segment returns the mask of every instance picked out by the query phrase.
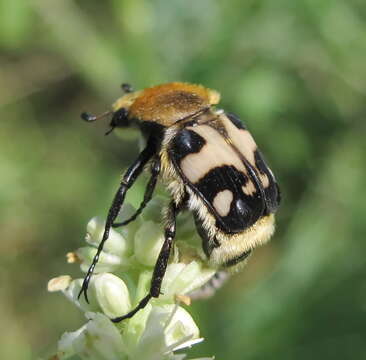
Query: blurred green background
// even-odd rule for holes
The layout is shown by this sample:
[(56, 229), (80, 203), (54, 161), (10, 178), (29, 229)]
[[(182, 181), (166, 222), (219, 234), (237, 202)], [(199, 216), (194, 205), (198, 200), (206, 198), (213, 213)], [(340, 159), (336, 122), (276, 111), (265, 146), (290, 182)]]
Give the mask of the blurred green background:
[[(240, 115), (251, 130), (278, 178), (283, 194), (283, 202), (277, 218), (277, 232), (270, 244), (256, 251), (244, 272), (236, 276), (211, 300), (195, 304), (190, 309), (207, 341), (191, 350), (190, 356), (216, 355), (216, 359), (366, 359), (366, 287), (365, 278), (366, 148), (365, 144), (366, 86), (366, 5), (364, 0), (244, 0), (149, 1), (139, 0), (0, 0), (0, 194), (1, 208), (0, 277), (1, 359), (32, 359), (49, 356), (55, 349), (58, 338), (64, 331), (77, 329), (84, 322), (81, 313), (60, 295), (46, 293), (48, 278), (67, 273), (79, 274), (78, 268), (66, 264), (64, 254), (82, 244), (86, 223), (93, 215), (105, 215), (122, 171), (136, 155), (138, 148), (136, 139), (123, 141), (114, 135), (105, 138), (106, 120), (89, 126), (78, 118), (81, 111), (103, 112), (121, 94), (120, 83), (131, 82), (136, 89), (175, 80), (201, 83), (222, 92), (222, 107)], [(142, 192), (139, 184), (132, 194), (132, 202)]]

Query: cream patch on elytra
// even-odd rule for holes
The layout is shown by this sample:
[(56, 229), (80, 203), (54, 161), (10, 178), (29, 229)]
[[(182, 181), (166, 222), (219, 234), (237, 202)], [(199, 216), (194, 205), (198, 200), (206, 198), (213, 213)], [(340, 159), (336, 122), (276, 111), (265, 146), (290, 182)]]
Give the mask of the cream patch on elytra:
[(182, 171), (189, 181), (193, 183), (196, 183), (212, 170), (218, 167), (227, 166), (234, 166), (237, 170), (246, 174), (247, 171), (243, 163), (234, 150), (216, 130), (206, 124), (193, 127), (188, 127), (187, 129), (194, 131), (206, 140), (206, 144), (201, 149), (198, 153), (191, 153), (183, 158), (180, 164)]
[(228, 135), (232, 143), (237, 149), (248, 161), (252, 166), (255, 166), (255, 151), (257, 150), (257, 146), (250, 132), (244, 129), (239, 129), (225, 116), (221, 116), (221, 119), (224, 125)]
[(231, 205), (233, 199), (233, 195), (232, 191), (226, 189), (217, 193), (213, 201), (213, 206), (220, 216), (226, 216), (229, 214)]

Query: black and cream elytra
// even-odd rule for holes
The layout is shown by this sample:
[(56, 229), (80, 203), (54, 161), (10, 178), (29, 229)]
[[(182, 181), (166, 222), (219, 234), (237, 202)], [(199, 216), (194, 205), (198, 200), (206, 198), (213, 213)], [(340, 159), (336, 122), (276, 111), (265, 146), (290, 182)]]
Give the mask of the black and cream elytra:
[[(97, 252), (85, 278), (79, 296), (83, 293), (87, 301), (87, 291), (89, 282), (111, 228), (125, 225), (136, 218), (142, 211), (151, 198), (158, 179), (166, 185), (171, 195), (171, 201), (167, 208), (165, 219), (165, 240), (155, 265), (149, 293), (141, 301), (133, 311), (112, 321), (117, 322), (130, 317), (145, 306), (152, 297), (158, 297), (175, 235), (176, 217), (180, 211), (188, 210), (193, 213), (197, 230), (202, 240), (202, 246), (209, 263), (219, 269), (232, 269), (238, 267), (250, 254), (255, 247), (268, 241), (274, 232), (274, 214), (280, 202), (279, 188), (272, 172), (266, 164), (251, 134), (237, 117), (215, 107), (219, 102), (220, 96), (218, 92), (199, 85), (175, 82), (135, 91), (126, 83), (122, 87), (126, 93), (113, 105), (114, 110), (101, 115), (112, 114), (111, 131), (116, 127), (138, 126), (146, 140), (146, 146), (125, 173), (109, 210), (103, 237)], [(150, 177), (141, 205), (133, 216), (122, 223), (115, 222), (125, 198), (126, 193), (144, 169), (149, 169)], [(93, 121), (99, 118), (84, 112), (81, 117), (87, 121)]]

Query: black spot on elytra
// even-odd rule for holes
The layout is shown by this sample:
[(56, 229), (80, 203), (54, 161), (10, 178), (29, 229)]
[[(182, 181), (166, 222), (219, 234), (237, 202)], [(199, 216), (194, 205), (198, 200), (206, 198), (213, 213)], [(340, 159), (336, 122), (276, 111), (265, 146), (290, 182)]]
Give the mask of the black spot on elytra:
[(176, 159), (178, 164), (179, 164), (182, 159), (188, 155), (194, 153), (198, 153), (206, 143), (205, 139), (195, 132), (187, 129), (182, 129), (172, 141), (170, 149), (172, 156)]
[(263, 213), (263, 201), (259, 189), (251, 196), (244, 194), (242, 187), (246, 185), (248, 181), (248, 177), (242, 172), (238, 170), (233, 166), (225, 165), (226, 166), (217, 167), (213, 169), (197, 182), (193, 185), (198, 191), (213, 208), (213, 200), (219, 192), (226, 190), (232, 191), (233, 197), (228, 216), (220, 216), (216, 213), (218, 227), (225, 232), (230, 233), (234, 233), (242, 231), (256, 222)]

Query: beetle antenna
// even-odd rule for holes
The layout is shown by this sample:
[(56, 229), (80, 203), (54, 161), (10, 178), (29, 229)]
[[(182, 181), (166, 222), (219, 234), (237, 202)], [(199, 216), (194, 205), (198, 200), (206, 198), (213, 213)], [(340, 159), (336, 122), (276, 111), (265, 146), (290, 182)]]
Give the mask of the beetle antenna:
[(132, 85), (128, 83), (123, 83), (121, 86), (122, 90), (126, 93), (130, 93), (134, 91)]
[(97, 116), (87, 112), (84, 112), (80, 115), (83, 120), (89, 122), (95, 121), (99, 119), (109, 115), (113, 113), (113, 111), (107, 111), (99, 115), (97, 115)]

